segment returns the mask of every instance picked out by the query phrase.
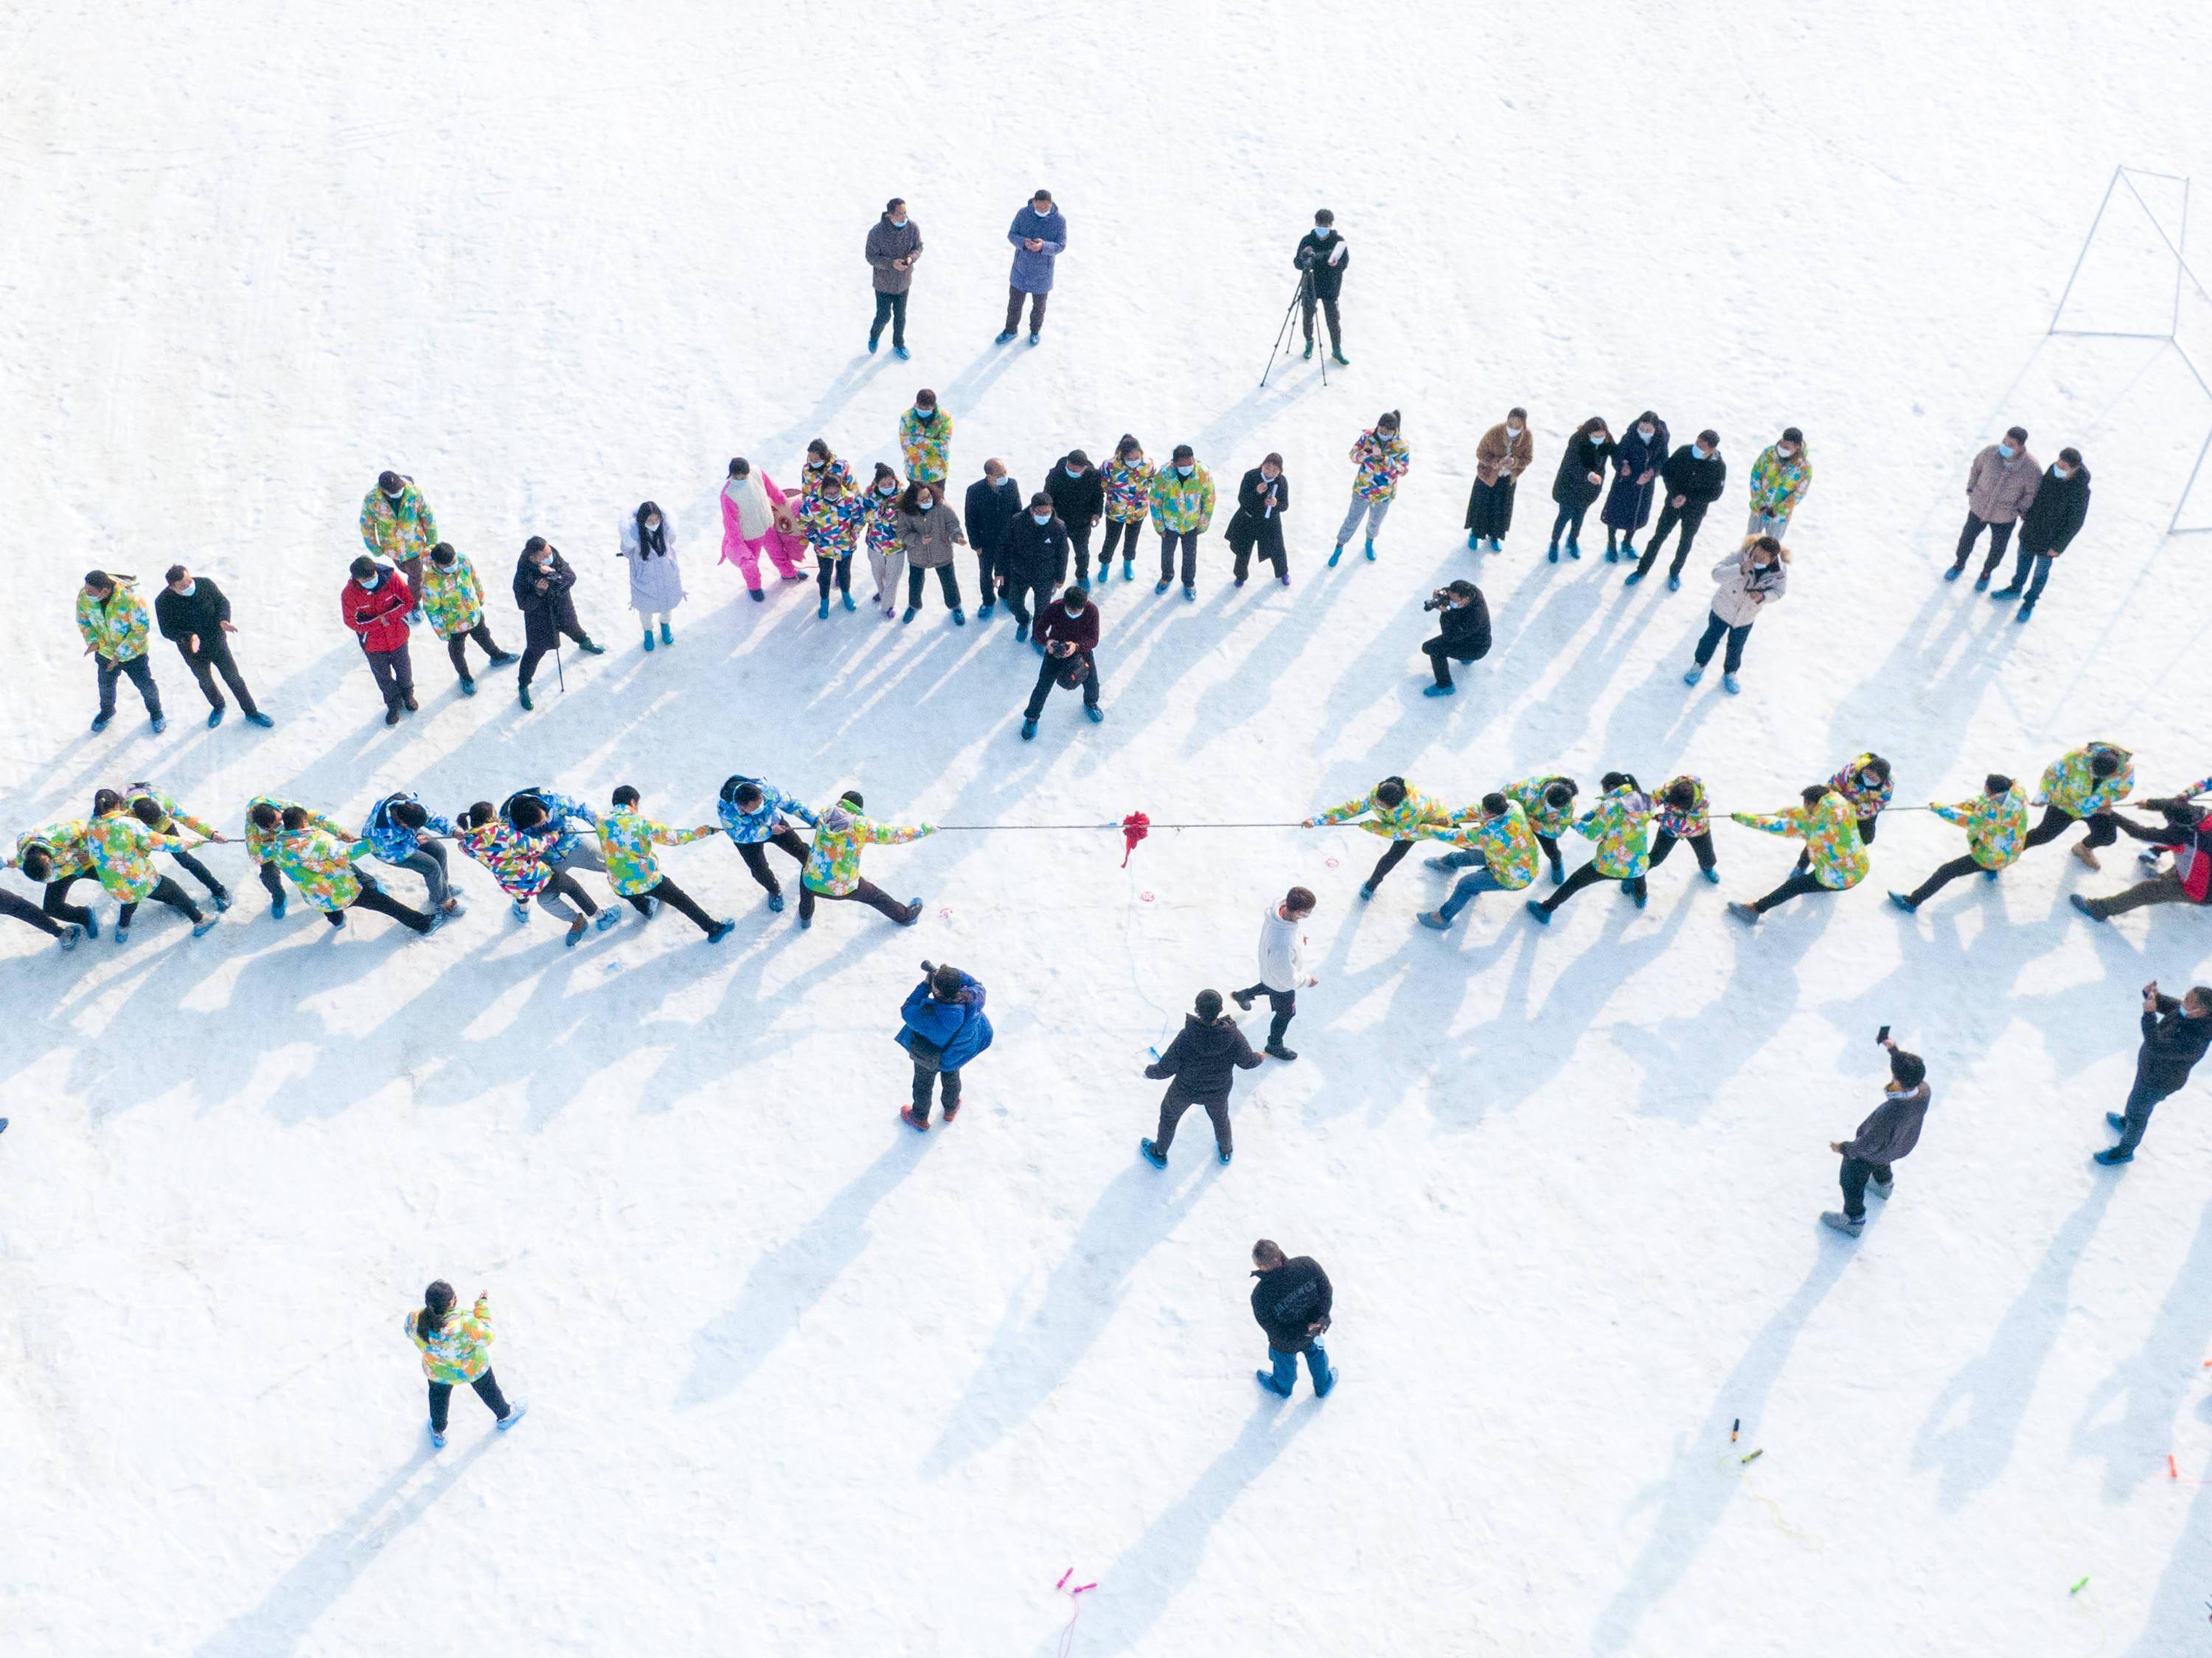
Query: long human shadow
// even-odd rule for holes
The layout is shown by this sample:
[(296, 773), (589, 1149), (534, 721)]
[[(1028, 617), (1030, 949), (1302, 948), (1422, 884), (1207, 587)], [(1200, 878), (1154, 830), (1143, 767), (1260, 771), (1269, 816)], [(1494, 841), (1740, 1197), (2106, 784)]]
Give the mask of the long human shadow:
[[(1279, 1402), (1261, 1398), (1237, 1436), (1203, 1472), (1185, 1493), (1161, 1513), (1098, 1577), (1103, 1598), (1092, 1612), (1094, 1637), (1103, 1655), (1128, 1652), (1139, 1643), (1196, 1576), (1204, 1558), (1206, 1539), (1238, 1499), (1308, 1425), (1329, 1406), (1317, 1400), (1287, 1411)], [(1056, 1636), (1040, 1649), (1040, 1656), (1058, 1650)]]
[(1667, 1476), (1637, 1496), (1627, 1513), (1656, 1509), (1645, 1542), (1624, 1584), (1600, 1613), (1591, 1640), (1598, 1653), (1620, 1652), (1632, 1642), (1640, 1621), (1684, 1576), (1732, 1500), (1736, 1486), (1713, 1460), (1726, 1448), (1730, 1422), (1739, 1418), (1749, 1425), (1754, 1442), (1759, 1417), (1799, 1337), (1851, 1259), (1850, 1247), (1841, 1239), (1817, 1239), (1814, 1261), (1801, 1285), (1761, 1327), (1717, 1393), (1706, 1418), (1692, 1437), (1678, 1436), (1672, 1466)]
[(738, 1389), (751, 1377), (866, 1249), (872, 1235), (869, 1222), (874, 1208), (906, 1178), (927, 1148), (902, 1127), (872, 1164), (857, 1174), (792, 1237), (763, 1252), (755, 1262), (735, 1301), (695, 1332), (692, 1367), (674, 1399), (679, 1410), (703, 1406)]
[[(2205, 1562), (2212, 1554), (2212, 1463), (2193, 1469), (2193, 1495), (2185, 1520), (2156, 1585), (2143, 1625), (2122, 1658), (2170, 1658), (2175, 1652), (2200, 1650), (2205, 1596)], [(2200, 1423), (2212, 1426), (2212, 1397), (2199, 1403), (2196, 1414)]]
[(295, 1650), (318, 1620), (343, 1597), (395, 1537), (416, 1521), (491, 1448), (495, 1436), (488, 1430), (471, 1446), (437, 1462), (430, 1476), (402, 1496), (409, 1482), (434, 1455), (426, 1443), (279, 1579), (258, 1606), (232, 1619), (195, 1649), (200, 1658), (266, 1658)]
[[(2074, 1449), (2103, 1456), (2106, 1462), (2105, 1494), (2107, 1503), (2123, 1501), (2141, 1482), (2157, 1475), (2171, 1447), (2171, 1429), (2184, 1397), (2195, 1388), (2208, 1331), (2212, 1331), (2212, 1205), (2207, 1205), (2191, 1247), (2140, 1349), (2112, 1370), (2088, 1395), (2072, 1437)], [(2118, 1182), (2100, 1172), (2100, 1190), (2107, 1192)]]
[(2054, 1235), (2045, 1256), (2001, 1320), (1987, 1347), (1947, 1382), (1914, 1438), (1913, 1466), (1939, 1466), (1939, 1502), (1954, 1512), (1999, 1478), (2008, 1459), (2040, 1371), (2057, 1344), (2067, 1312), (2068, 1286), (2117, 1189), (2117, 1180), (2100, 1177)]
[(1167, 1186), (1152, 1167), (1133, 1161), (1102, 1192), (1048, 1280), (1034, 1311), (1024, 1319), (1019, 1313), (1028, 1281), (1017, 1287), (989, 1350), (948, 1417), (944, 1429), (919, 1467), (931, 1479), (987, 1449), (1030, 1416), (1073, 1369), (1103, 1332), (1137, 1265), (1211, 1188), (1220, 1166), (1209, 1161), (1198, 1179)]

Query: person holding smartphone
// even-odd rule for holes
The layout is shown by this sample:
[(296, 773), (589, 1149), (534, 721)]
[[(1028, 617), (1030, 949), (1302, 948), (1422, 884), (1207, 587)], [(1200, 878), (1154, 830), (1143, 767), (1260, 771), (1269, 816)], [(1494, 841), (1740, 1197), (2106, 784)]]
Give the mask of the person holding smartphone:
[(1855, 1239), (1862, 1230), (1865, 1221), (1864, 1195), (1870, 1184), (1875, 1196), (1887, 1200), (1893, 1188), (1893, 1165), (1916, 1147), (1930, 1099), (1923, 1059), (1897, 1046), (1884, 1026), (1876, 1040), (1888, 1053), (1890, 1074), (1881, 1104), (1863, 1120), (1851, 1140), (1831, 1143), (1831, 1150), (1842, 1156), (1839, 1177), (1844, 1204), (1843, 1210), (1822, 1213), (1823, 1224)]

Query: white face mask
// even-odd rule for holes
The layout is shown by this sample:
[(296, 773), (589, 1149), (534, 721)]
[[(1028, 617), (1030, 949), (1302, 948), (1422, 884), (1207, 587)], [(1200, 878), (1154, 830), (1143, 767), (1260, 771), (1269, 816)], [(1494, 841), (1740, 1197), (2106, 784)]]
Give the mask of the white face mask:
[(365, 591), (374, 591), (380, 583), (382, 577), (379, 571), (365, 581), (360, 581), (360, 584)]
[(926, 513), (932, 510), (935, 503), (932, 499), (927, 497), (918, 498), (916, 504), (916, 510)]
[(892, 218), (890, 222), (895, 229), (904, 229), (908, 222), (905, 216)]
[(1639, 436), (1648, 442), (1656, 436), (1656, 429), (1650, 427), (1639, 425), (1637, 430)]
[(1522, 433), (1522, 428), (1516, 425), (1509, 424), (1506, 428), (1506, 433), (1510, 439), (1517, 439)]
[(1082, 475), (1082, 469), (1073, 464), (1068, 464), (1064, 467), (1066, 476), (1072, 479), (1079, 479)]
[(994, 488), (1002, 488), (1011, 481), (1007, 476), (1001, 475), (990, 478), (988, 480)]
[(179, 596), (189, 597), (197, 590), (197, 580), (188, 580), (181, 589), (174, 589), (179, 593)]
[(1194, 466), (1181, 465), (1174, 468), (1179, 477), (1187, 479), (1194, 476), (1195, 470)]
[[(2054, 465), (2051, 469), (2051, 473), (2054, 478), (2062, 481), (2070, 479), (2072, 472), (2063, 466)], [(189, 587), (185, 591), (190, 592)]]
[(1051, 515), (1049, 512), (1041, 513), (1032, 512), (1030, 515), (1033, 522), (1041, 527), (1047, 525), (1051, 521)]
[(658, 533), (662, 527), (662, 521), (657, 518), (647, 521), (646, 527), (648, 532)]
[(1793, 445), (1783, 444), (1777, 444), (1777, 452), (1778, 457), (1784, 460), (1793, 458), (1796, 452)]

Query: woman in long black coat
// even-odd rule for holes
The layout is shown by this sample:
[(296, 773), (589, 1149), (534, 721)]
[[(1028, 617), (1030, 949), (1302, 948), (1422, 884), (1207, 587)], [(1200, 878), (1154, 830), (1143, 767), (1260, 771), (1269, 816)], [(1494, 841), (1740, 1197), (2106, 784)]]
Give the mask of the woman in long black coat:
[(1281, 521), (1290, 504), (1290, 490), (1281, 455), (1270, 452), (1260, 466), (1244, 473), (1238, 492), (1238, 506), (1226, 529), (1226, 540), (1235, 556), (1234, 574), (1237, 585), (1243, 586), (1248, 579), (1251, 556), (1255, 547), (1261, 559), (1273, 564), (1279, 582), (1290, 585)]
[(513, 585), (514, 595), (526, 622), (526, 646), (519, 669), (519, 695), (525, 710), (533, 707), (528, 691), (534, 671), (544, 655), (556, 648), (558, 637), (565, 633), (588, 654), (604, 654), (604, 649), (582, 631), (572, 597), (576, 576), (563, 557), (542, 537), (532, 536), (520, 556)]
[(1548, 558), (1553, 564), (1559, 560), (1563, 530), (1570, 558), (1580, 559), (1579, 534), (1588, 509), (1597, 500), (1615, 447), (1602, 418), (1594, 416), (1585, 421), (1566, 442), (1551, 493), (1559, 509), (1552, 530)]
[(1659, 470), (1670, 453), (1668, 426), (1653, 411), (1644, 411), (1619, 439), (1612, 459), (1615, 473), (1601, 515), (1607, 532), (1607, 561), (1616, 562), (1624, 552), (1634, 557), (1633, 534), (1648, 521), (1656, 490)]

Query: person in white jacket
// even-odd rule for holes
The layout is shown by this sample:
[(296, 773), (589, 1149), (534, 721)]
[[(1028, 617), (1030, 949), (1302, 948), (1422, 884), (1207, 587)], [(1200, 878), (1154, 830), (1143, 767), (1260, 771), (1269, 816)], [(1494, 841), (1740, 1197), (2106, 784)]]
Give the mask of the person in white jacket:
[(1697, 685), (1724, 633), (1728, 638), (1723, 666), (1723, 687), (1733, 695), (1741, 691), (1737, 677), (1746, 640), (1765, 607), (1784, 596), (1790, 552), (1771, 534), (1747, 538), (1738, 551), (1716, 564), (1711, 570), (1717, 582), (1706, 628), (1695, 650), (1693, 666), (1682, 675), (1686, 685)]
[(1269, 1000), (1273, 1016), (1264, 1053), (1282, 1061), (1296, 1060), (1297, 1054), (1283, 1045), (1287, 1028), (1296, 1012), (1297, 990), (1319, 983), (1306, 969), (1303, 924), (1317, 906), (1315, 893), (1302, 887), (1293, 887), (1282, 900), (1266, 908), (1258, 948), (1259, 979), (1255, 985), (1231, 993), (1240, 1009), (1249, 1011), (1256, 997), (1264, 994)]
[(629, 565), (631, 608), (639, 613), (643, 631), (642, 648), (651, 653), (656, 647), (654, 624), (658, 621), (659, 644), (673, 644), (669, 618), (686, 596), (675, 553), (675, 528), (655, 503), (647, 500), (621, 521), (619, 556)]

